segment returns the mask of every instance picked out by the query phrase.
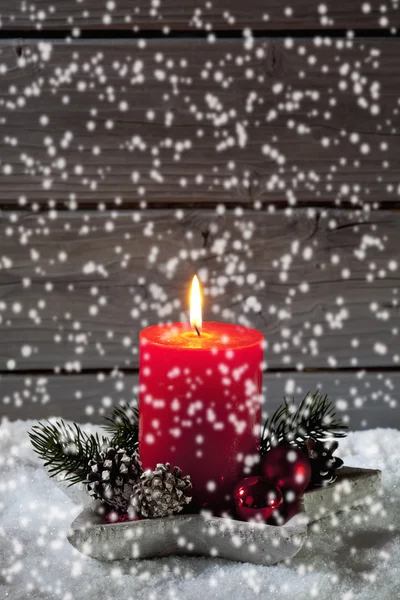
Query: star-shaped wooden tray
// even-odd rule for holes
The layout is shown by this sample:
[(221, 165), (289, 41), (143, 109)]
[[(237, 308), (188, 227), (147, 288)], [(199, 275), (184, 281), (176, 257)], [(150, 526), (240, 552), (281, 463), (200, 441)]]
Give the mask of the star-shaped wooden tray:
[(69, 542), (82, 553), (98, 560), (142, 559), (167, 556), (172, 554), (214, 556), (244, 562), (266, 565), (272, 565), (296, 555), (302, 546), (307, 536), (307, 524), (345, 509), (364, 503), (376, 493), (379, 487), (381, 474), (379, 470), (344, 467), (338, 473), (338, 479), (332, 484), (323, 488), (315, 488), (304, 493), (302, 503), (302, 511), (281, 526), (247, 522), (204, 515), (176, 515), (164, 518), (150, 519), (112, 524), (104, 523), (101, 517), (90, 508), (86, 508), (74, 521), (68, 534)]

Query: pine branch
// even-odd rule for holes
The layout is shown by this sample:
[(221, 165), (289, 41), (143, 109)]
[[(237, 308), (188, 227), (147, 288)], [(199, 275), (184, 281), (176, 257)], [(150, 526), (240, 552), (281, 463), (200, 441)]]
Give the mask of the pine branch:
[(331, 437), (341, 438), (346, 436), (347, 427), (337, 418), (332, 404), (328, 399), (327, 395), (323, 396), (317, 392), (312, 395), (308, 392), (297, 409), (293, 402), (290, 406), (285, 398), (283, 405), (279, 407), (271, 417), (265, 421), (261, 437), (260, 452), (262, 456), (273, 447), (283, 443), (289, 443), (301, 448), (307, 438), (312, 437), (316, 439)]
[(100, 440), (98, 435), (84, 433), (77, 424), (71, 426), (61, 422), (35, 425), (29, 433), (30, 440), (36, 453), (45, 461), (44, 466), (47, 468), (50, 478), (62, 473), (66, 475), (65, 479), (72, 485), (85, 480), (90, 468), (90, 461), (98, 459), (101, 450), (109, 441), (104, 437)]
[(138, 409), (130, 405), (122, 405), (114, 408), (111, 418), (107, 419), (108, 423), (105, 427), (112, 439), (84, 433), (78, 425), (74, 424), (71, 426), (61, 422), (34, 425), (29, 435), (35, 452), (45, 461), (44, 465), (47, 469), (51, 478), (61, 473), (65, 473), (65, 478), (71, 485), (85, 480), (90, 469), (91, 460), (99, 460), (101, 451), (107, 446), (115, 446), (125, 449), (130, 455), (137, 451), (138, 441)]
[(130, 455), (137, 451), (138, 443), (138, 437), (139, 431), (138, 427), (139, 413), (136, 405), (124, 403), (114, 408), (111, 417), (106, 419), (109, 423), (103, 426), (112, 437), (111, 444), (114, 446), (125, 449)]

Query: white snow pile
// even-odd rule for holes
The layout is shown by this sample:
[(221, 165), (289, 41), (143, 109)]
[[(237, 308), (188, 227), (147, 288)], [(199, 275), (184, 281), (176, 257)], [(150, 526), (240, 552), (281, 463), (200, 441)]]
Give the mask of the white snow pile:
[[(101, 563), (80, 554), (67, 542), (66, 535), (70, 524), (82, 508), (69, 497), (48, 475), (31, 448), (27, 433), (34, 421), (20, 421), (0, 424), (0, 600), (78, 600), (138, 600), (175, 599), (201, 600), (205, 598), (252, 600), (259, 598), (309, 600), (359, 600), (363, 599), (396, 600), (400, 593), (400, 430), (380, 429), (351, 433), (340, 444), (340, 455), (348, 465), (382, 469), (383, 495), (377, 498), (368, 509), (357, 509), (320, 522), (310, 530), (308, 539), (298, 555), (289, 562), (272, 567), (259, 566), (212, 558), (178, 557), (139, 561), (131, 560), (109, 563)], [(98, 430), (93, 426), (85, 426), (86, 430)]]

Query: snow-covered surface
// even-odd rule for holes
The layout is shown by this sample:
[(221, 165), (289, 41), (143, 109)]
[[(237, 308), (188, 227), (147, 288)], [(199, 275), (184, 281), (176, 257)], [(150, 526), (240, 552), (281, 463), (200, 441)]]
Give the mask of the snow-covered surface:
[[(34, 421), (11, 422), (0, 425), (0, 598), (6, 600), (48, 600), (52, 599), (73, 600), (151, 600), (161, 598), (172, 600), (234, 599), (247, 600), (270, 597), (301, 600), (314, 598), (332, 600), (397, 600), (400, 588), (400, 430), (384, 429), (350, 433), (340, 444), (340, 455), (348, 465), (382, 469), (383, 496), (372, 501), (370, 509), (355, 510), (318, 523), (298, 555), (286, 564), (268, 567), (237, 563), (219, 559), (174, 557), (154, 560), (101, 563), (80, 554), (67, 542), (66, 535), (69, 525), (82, 509), (48, 476), (30, 446), (27, 431)], [(75, 500), (87, 498), (76, 493)]]

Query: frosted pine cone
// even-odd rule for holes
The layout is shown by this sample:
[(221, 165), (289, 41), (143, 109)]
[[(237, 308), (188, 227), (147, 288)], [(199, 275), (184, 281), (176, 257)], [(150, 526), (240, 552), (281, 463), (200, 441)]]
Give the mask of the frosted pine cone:
[(124, 449), (108, 448), (106, 452), (102, 452), (98, 461), (93, 461), (91, 465), (91, 471), (88, 473), (86, 483), (88, 492), (93, 498), (98, 499), (121, 512), (127, 512), (129, 505), (129, 501), (133, 491), (133, 487), (136, 483), (142, 473), (141, 464), (136, 453), (130, 457)]
[(148, 470), (143, 472), (138, 482), (134, 487), (131, 503), (136, 513), (146, 518), (165, 517), (179, 512), (183, 509), (184, 505), (189, 503), (191, 499), (191, 490), (192, 486), (189, 475), (182, 477), (182, 472), (178, 467), (174, 467), (172, 472), (170, 463), (158, 464), (154, 471)]

